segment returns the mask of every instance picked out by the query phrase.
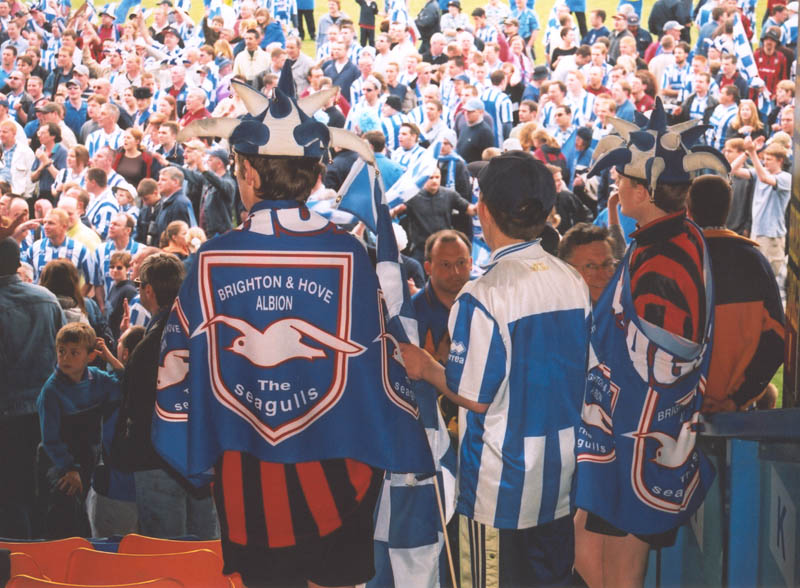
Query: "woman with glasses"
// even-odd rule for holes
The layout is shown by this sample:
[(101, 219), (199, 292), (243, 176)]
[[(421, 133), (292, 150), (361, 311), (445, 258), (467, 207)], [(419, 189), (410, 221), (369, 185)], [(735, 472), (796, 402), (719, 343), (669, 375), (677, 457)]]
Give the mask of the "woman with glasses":
[(120, 337), (120, 325), (124, 311), (125, 299), (129, 303), (137, 294), (137, 287), (129, 277), (132, 257), (128, 251), (115, 251), (110, 257), (109, 273), (113, 281), (112, 285), (107, 295), (105, 306), (105, 314), (108, 324), (115, 339)]

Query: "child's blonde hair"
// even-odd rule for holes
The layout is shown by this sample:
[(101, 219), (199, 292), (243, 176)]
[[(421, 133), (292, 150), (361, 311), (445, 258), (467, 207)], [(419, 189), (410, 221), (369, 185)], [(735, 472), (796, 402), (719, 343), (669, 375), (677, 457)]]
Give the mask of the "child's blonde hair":
[(96, 336), (95, 332), (91, 326), (82, 322), (73, 322), (62, 327), (58, 332), (56, 336), (56, 346), (58, 346), (70, 343), (74, 343), (85, 346), (88, 352), (94, 351), (96, 343)]

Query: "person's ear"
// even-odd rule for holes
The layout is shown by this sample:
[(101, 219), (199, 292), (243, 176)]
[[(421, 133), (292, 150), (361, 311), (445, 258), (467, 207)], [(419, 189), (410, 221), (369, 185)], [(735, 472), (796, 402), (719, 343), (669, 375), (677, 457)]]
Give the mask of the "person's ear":
[(425, 260), (423, 265), (426, 275), (430, 275), (431, 273), (431, 263), (429, 260)]
[(243, 165), (245, 182), (247, 183), (256, 191), (260, 188), (261, 180), (260, 176), (256, 170), (246, 158), (242, 158), (239, 162)]

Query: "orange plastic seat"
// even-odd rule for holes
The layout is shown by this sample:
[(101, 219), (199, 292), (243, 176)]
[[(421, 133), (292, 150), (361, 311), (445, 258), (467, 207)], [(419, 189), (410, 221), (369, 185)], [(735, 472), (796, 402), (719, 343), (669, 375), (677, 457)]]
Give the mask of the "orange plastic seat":
[(10, 555), (10, 575), (12, 578), (18, 575), (25, 575), (36, 578), (46, 578), (40, 567), (32, 557), (26, 553), (16, 552), (12, 552)]
[(223, 563), (221, 558), (208, 549), (202, 549), (181, 553), (159, 554), (126, 554), (102, 552), (91, 549), (77, 549), (70, 555), (67, 566), (65, 581), (80, 584), (109, 585), (141, 582), (157, 578), (173, 578), (187, 586), (200, 586), (210, 588), (229, 588), (232, 582), (222, 574)]
[(207, 549), (215, 553), (218, 557), (222, 558), (221, 540), (205, 540), (201, 541), (164, 539), (156, 538), (131, 533), (124, 536), (119, 544), (118, 553), (127, 554), (154, 554), (179, 553), (201, 549)]
[[(77, 584), (60, 582), (23, 575), (13, 577), (6, 585), (6, 588), (99, 588), (98, 585)], [(180, 582), (171, 578), (160, 578), (152, 580), (141, 582), (122, 584), (103, 584), (103, 588), (183, 588), (184, 585)]]
[(0, 549), (7, 549), (13, 553), (23, 553), (29, 555), (37, 564), (44, 576), (53, 580), (64, 581), (68, 558), (73, 551), (79, 548), (92, 549), (92, 545), (88, 540), (78, 537), (73, 537), (65, 539), (52, 541), (16, 542), (6, 542), (0, 541)]

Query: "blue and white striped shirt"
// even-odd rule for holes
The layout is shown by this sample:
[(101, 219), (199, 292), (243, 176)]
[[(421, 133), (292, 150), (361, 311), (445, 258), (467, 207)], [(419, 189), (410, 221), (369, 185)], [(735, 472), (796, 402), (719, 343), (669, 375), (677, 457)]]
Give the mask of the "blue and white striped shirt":
[(492, 26), (487, 25), (475, 31), (475, 36), (480, 39), (484, 42), (484, 44), (497, 42), (497, 30)]
[(104, 241), (107, 237), (111, 220), (115, 214), (119, 213), (119, 205), (111, 190), (108, 189), (92, 199), (87, 207), (86, 214), (95, 229)]
[(682, 67), (674, 63), (667, 66), (662, 74), (661, 85), (661, 89), (668, 88), (677, 91), (678, 94), (676, 98), (668, 97), (670, 101), (682, 102), (685, 98), (684, 94), (687, 76), (690, 74), (690, 65), (685, 61)]
[(380, 121), (381, 125), (381, 129), (385, 137), (387, 149), (392, 153), (399, 148), (399, 144), (398, 137), (401, 126), (404, 122), (407, 122), (408, 118), (404, 113), (397, 113), (389, 117), (381, 117)]
[(122, 145), (123, 137), (123, 131), (117, 125), (111, 133), (106, 133), (104, 129), (100, 128), (89, 134), (86, 141), (86, 145), (89, 152), (90, 157), (93, 157), (100, 148), (108, 146), (115, 150), (119, 149)]
[(705, 112), (708, 107), (709, 96), (707, 93), (705, 97), (695, 96), (690, 106), (689, 113), (689, 117), (692, 119), (698, 119), (702, 120), (704, 118)]
[(725, 139), (729, 126), (736, 114), (738, 109), (737, 105), (734, 103), (728, 106), (719, 105), (714, 109), (709, 122), (712, 128), (706, 132), (706, 139), (709, 145), (719, 150), (724, 147)]
[(591, 318), (591, 305), (587, 286), (569, 265), (545, 252), (538, 241), (509, 245), (493, 252), (485, 275), (465, 285), (450, 313), (449, 328), (452, 340), (446, 371), (447, 386), (464, 399), (490, 405), (484, 414), (459, 408), (458, 512), (495, 528), (522, 529), (547, 523), (570, 514), (570, 492), (574, 468), (575, 428), (580, 421), (581, 400), (584, 390)]
[(129, 306), (130, 326), (140, 326), (147, 327), (151, 317), (151, 315), (141, 303), (138, 292), (129, 302)]
[(34, 281), (38, 282), (42, 270), (48, 262), (58, 259), (69, 259), (83, 275), (86, 282), (90, 284), (94, 273), (92, 256), (85, 246), (66, 236), (60, 246), (54, 246), (46, 236), (32, 244), (22, 260), (30, 264), (34, 271)]
[(503, 132), (503, 127), (504, 123), (513, 123), (512, 106), (510, 98), (501, 90), (495, 87), (491, 87), (482, 92), (480, 99), (484, 102), (485, 112), (494, 120), (495, 147), (501, 147), (505, 138)]
[(578, 126), (585, 126), (587, 122), (594, 119), (594, 107), (596, 97), (592, 94), (584, 90), (581, 94), (577, 96), (567, 93), (564, 102), (569, 105), (572, 112), (572, 123)]
[(425, 153), (426, 149), (417, 143), (415, 146), (408, 150), (399, 147), (392, 152), (391, 156), (391, 160), (401, 165), (405, 169), (407, 169), (415, 164), (418, 159)]

